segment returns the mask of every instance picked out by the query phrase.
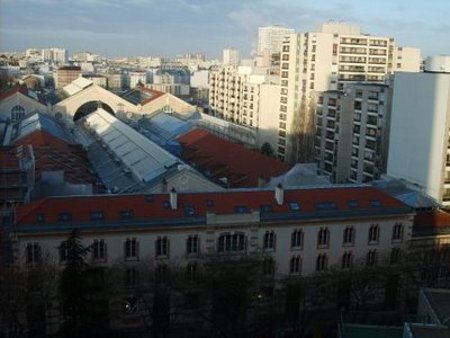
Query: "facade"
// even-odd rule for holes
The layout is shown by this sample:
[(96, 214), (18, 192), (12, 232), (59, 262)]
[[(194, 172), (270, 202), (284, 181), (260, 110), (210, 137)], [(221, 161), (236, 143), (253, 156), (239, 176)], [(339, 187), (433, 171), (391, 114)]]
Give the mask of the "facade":
[[(367, 257), (371, 251), (369, 264), (383, 264), (384, 255), (389, 255), (392, 250), (402, 248), (411, 236), (412, 219), (410, 209), (391, 197), (373, 188), (367, 187), (304, 189), (285, 190), (280, 186), (273, 191), (235, 191), (216, 193), (178, 193), (174, 190), (167, 194), (90, 196), (48, 198), (18, 208), (16, 217), (17, 261), (20, 265), (34, 264), (26, 254), (29, 243), (39, 245), (42, 253), (47, 253), (58, 262), (62, 259), (58, 250), (61, 242), (65, 240), (73, 227), (79, 229), (85, 245), (91, 245), (95, 239), (104, 241), (107, 251), (100, 263), (109, 265), (119, 261), (134, 261), (155, 258), (167, 263), (172, 262), (187, 263), (191, 257), (185, 243), (190, 238), (196, 238), (197, 243), (193, 258), (211, 254), (247, 254), (264, 252), (275, 261), (275, 276), (306, 276), (332, 267), (347, 268), (341, 261), (348, 252), (351, 258), (350, 265), (354, 260)], [(139, 244), (140, 249), (131, 256), (124, 250), (124, 243), (131, 240)], [(154, 245), (160, 238), (164, 238), (168, 245), (165, 252), (161, 254)], [(292, 264), (293, 259), (300, 264)]]
[(361, 183), (379, 179), (381, 174), (386, 172), (389, 138), (390, 117), (392, 89), (388, 85), (378, 84), (359, 83), (348, 86), (345, 92), (341, 91), (326, 91), (321, 94), (318, 100), (316, 114), (315, 156), (321, 174), (329, 176), (332, 182), (339, 183), (348, 182)]
[(225, 65), (238, 66), (240, 62), (240, 55), (239, 50), (231, 48), (229, 48), (223, 50), (223, 64)]
[(63, 48), (50, 48), (46, 49), (42, 49), (41, 53), (42, 57), (43, 62), (51, 62), (61, 64), (63, 64), (67, 62), (67, 50)]
[(281, 49), (281, 45), (285, 35), (289, 34), (294, 33), (294, 29), (287, 28), (282, 26), (278, 26), (274, 25), (276, 26), (272, 26), (260, 27), (258, 28), (258, 32), (257, 53), (261, 55), (266, 52), (270, 55), (280, 53)]
[(80, 77), (82, 73), (81, 67), (77, 66), (64, 66), (59, 68), (56, 72), (55, 81), (55, 88), (60, 89), (68, 85), (73, 81)]
[(209, 103), (215, 116), (220, 118), (258, 131), (258, 144), (259, 148), (264, 142), (270, 142), (273, 148), (275, 142), (273, 141), (276, 137), (277, 125), (273, 117), (276, 113), (276, 108), (274, 111), (274, 105), (279, 97), (279, 86), (276, 81), (272, 83), (268, 68), (264, 68), (245, 66), (233, 67), (235, 66), (222, 66), (210, 71), (209, 78), (210, 91), (209, 92)]
[[(279, 129), (280, 135), (278, 142), (277, 153), (280, 158), (296, 161), (302, 158), (302, 154), (309, 145), (299, 147), (297, 143), (296, 134), (311, 136), (314, 132), (313, 113), (318, 92), (329, 90), (344, 90), (348, 84), (359, 82), (367, 82), (384, 83), (388, 74), (405, 69), (411, 71), (420, 71), (420, 52), (416, 49), (403, 49), (399, 51), (393, 38), (385, 37), (378, 37), (362, 34), (358, 26), (340, 23), (326, 23), (316, 32), (299, 33), (291, 34), (283, 40), (281, 55), (281, 92), (279, 112), (279, 123), (283, 122), (285, 127)], [(402, 61), (398, 62), (400, 56)]]
[(139, 85), (145, 85), (147, 82), (147, 76), (146, 72), (140, 71), (129, 71), (127, 74), (126, 78), (126, 82), (128, 85), (128, 87), (132, 89)]
[[(389, 157), (387, 167), (387, 174), (392, 177), (405, 179), (446, 207), (450, 207), (450, 157), (449, 153), (450, 145), (449, 141), (450, 121), (450, 105), (448, 99), (450, 92), (450, 68), (445, 68), (445, 63), (435, 61), (441, 66), (432, 66), (440, 68), (438, 72), (428, 71), (421, 73), (397, 73), (395, 77), (395, 85), (393, 95), (391, 126), (391, 139), (389, 147)], [(432, 58), (427, 64), (436, 65)]]

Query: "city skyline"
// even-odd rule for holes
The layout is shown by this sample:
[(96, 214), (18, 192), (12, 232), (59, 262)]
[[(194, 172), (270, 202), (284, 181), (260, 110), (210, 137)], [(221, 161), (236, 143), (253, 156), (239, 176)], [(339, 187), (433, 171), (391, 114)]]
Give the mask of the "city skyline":
[(243, 1), (233, 0), (229, 1), (171, 0), (157, 3), (150, 0), (109, 1), (103, 0), (80, 0), (75, 3), (66, 1), (46, 0), (3, 0), (0, 4), (0, 46), (2, 51), (19, 51), (28, 48), (44, 48), (54, 46), (67, 48), (70, 54), (82, 50), (89, 50), (109, 57), (147, 55), (171, 57), (188, 52), (200, 52), (219, 59), (223, 48), (232, 47), (239, 49), (245, 58), (256, 49), (257, 27), (277, 24), (292, 28), (298, 32), (313, 31), (319, 23), (330, 20), (343, 21), (360, 24), (363, 32), (376, 36), (389, 36), (395, 38), (398, 45), (422, 48), (422, 56), (445, 54), (450, 50), (449, 26), (445, 15), (449, 6), (445, 0), (437, 0), (430, 3), (403, 0), (392, 3), (385, 0), (374, 3), (364, 3), (355, 1), (321, 0), (307, 5), (303, 2), (287, 0), (281, 1), (265, 0)]

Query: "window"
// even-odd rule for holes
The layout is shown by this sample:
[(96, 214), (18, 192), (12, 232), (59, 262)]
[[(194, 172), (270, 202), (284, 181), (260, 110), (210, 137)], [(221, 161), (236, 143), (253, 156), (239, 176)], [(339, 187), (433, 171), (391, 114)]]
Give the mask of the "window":
[(67, 212), (62, 212), (58, 214), (58, 221), (64, 222), (68, 222), (71, 221), (72, 216), (71, 213)]
[(346, 227), (344, 231), (343, 238), (343, 245), (346, 246), (351, 246), (354, 244), (355, 236), (355, 231), (353, 227)]
[(94, 221), (102, 220), (104, 219), (104, 215), (103, 211), (99, 210), (98, 211), (94, 211), (90, 213), (90, 219)]
[(403, 235), (403, 224), (401, 223), (396, 223), (393, 228), (392, 239), (394, 241), (402, 241)]
[(187, 255), (198, 255), (199, 253), (199, 239), (197, 235), (192, 235), (188, 237), (186, 243), (186, 251)]
[(95, 239), (92, 245), (92, 258), (95, 260), (105, 260), (106, 258), (106, 245), (103, 239), (98, 240), (96, 239)]
[(380, 232), (379, 227), (376, 223), (376, 225), (371, 225), (369, 229), (369, 239), (368, 237), (369, 244), (377, 244), (379, 240), (379, 234)]
[(400, 261), (401, 256), (401, 252), (400, 248), (393, 248), (390, 255), (390, 264), (393, 265), (398, 264)]
[(289, 201), (288, 204), (290, 210), (293, 211), (299, 211), (300, 209), (300, 204), (298, 202), (294, 201)]
[(134, 211), (131, 209), (120, 210), (120, 218), (123, 220), (129, 219), (133, 219), (134, 217)]
[(320, 247), (328, 247), (329, 243), (329, 230), (326, 228), (321, 228), (318, 233), (318, 238), (317, 245)]
[(240, 252), (245, 250), (245, 238), (244, 234), (240, 233), (236, 233), (232, 234), (231, 233), (227, 233), (219, 236), (218, 241), (218, 251), (219, 253), (230, 252)]
[(134, 287), (138, 285), (139, 283), (139, 271), (135, 268), (128, 268), (125, 270), (124, 281), (124, 285), (127, 287)]
[(155, 246), (156, 257), (168, 257), (169, 255), (169, 239), (168, 241), (167, 237), (158, 237), (155, 244), (156, 248)]
[(290, 274), (300, 274), (301, 272), (301, 257), (297, 255), (292, 257), (291, 256), (290, 265)]
[(291, 248), (294, 249), (301, 249), (303, 246), (303, 231), (301, 230), (294, 230), (291, 235)]
[(273, 209), (272, 205), (261, 205), (260, 208), (260, 213), (269, 213), (273, 211)]
[(195, 216), (196, 214), (195, 207), (191, 205), (186, 205), (185, 208), (184, 212), (187, 217), (191, 216)]
[(36, 218), (36, 222), (40, 223), (44, 223), (45, 221), (45, 217), (44, 213), (37, 213)]
[(266, 250), (275, 250), (276, 235), (275, 235), (273, 231), (268, 231), (264, 234), (263, 245), (263, 249)]
[(321, 271), (325, 271), (327, 268), (328, 261), (327, 256), (326, 254), (319, 254), (316, 260), (316, 271), (320, 272)]
[(191, 282), (195, 282), (197, 279), (197, 264), (194, 262), (190, 262), (186, 267), (185, 277), (186, 281)]
[(66, 262), (69, 256), (69, 248), (67, 242), (68, 241), (63, 241), (59, 247), (59, 250), (60, 262)]
[(163, 264), (161, 264), (157, 266), (155, 272), (155, 279), (156, 283), (160, 284), (164, 284), (167, 282), (168, 278), (168, 269), (167, 265)]
[(29, 264), (35, 264), (40, 262), (41, 258), (41, 249), (39, 244), (37, 243), (31, 243), (27, 245), (26, 250), (26, 263)]
[(342, 269), (349, 269), (352, 267), (353, 261), (353, 256), (351, 252), (345, 252), (342, 257), (342, 262), (341, 260), (342, 265)]
[(376, 250), (371, 250), (367, 253), (366, 260), (366, 265), (369, 266), (375, 266), (377, 262), (377, 254)]
[(263, 261), (263, 275), (266, 276), (273, 276), (275, 271), (275, 263), (272, 257), (266, 257)]
[(11, 110), (11, 121), (14, 122), (21, 120), (25, 115), (25, 110), (22, 106), (18, 105), (15, 105)]
[(134, 259), (138, 259), (138, 243), (136, 239), (137, 238), (128, 239), (130, 238), (128, 238), (125, 243), (125, 259), (131, 260)]

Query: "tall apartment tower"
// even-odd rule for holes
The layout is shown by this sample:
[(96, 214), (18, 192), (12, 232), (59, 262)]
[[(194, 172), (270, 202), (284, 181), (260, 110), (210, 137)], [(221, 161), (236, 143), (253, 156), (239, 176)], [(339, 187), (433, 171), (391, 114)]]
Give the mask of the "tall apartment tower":
[(223, 49), (223, 64), (225, 65), (238, 66), (240, 62), (240, 55), (239, 50), (233, 48)]
[(287, 28), (282, 26), (273, 26), (258, 27), (258, 32), (257, 53), (262, 54), (267, 51), (269, 55), (280, 53), (283, 40), (285, 36), (295, 32), (294, 29)]
[(389, 154), (387, 169), (388, 176), (403, 179), (411, 183), (440, 203), (446, 208), (450, 208), (450, 56), (440, 56), (427, 59), (424, 73), (399, 73), (395, 74), (393, 97)]
[(384, 83), (387, 76), (395, 71), (404, 71), (419, 72), (421, 63), (420, 50), (413, 48), (397, 48), (394, 39), (387, 37), (378, 37), (362, 34), (358, 25), (331, 22), (323, 24), (317, 32), (296, 33), (286, 36), (282, 44), (280, 73), (281, 77), (281, 91), (279, 113), (278, 119), (280, 124), (278, 144), (276, 151), (279, 158), (292, 162), (310, 161), (313, 157), (312, 150), (312, 142), (314, 138), (314, 123), (313, 114), (318, 92), (329, 90), (344, 90), (349, 84), (360, 82)]
[(382, 84), (359, 83), (348, 86), (345, 91), (326, 91), (321, 94), (317, 102), (316, 117), (315, 157), (321, 174), (329, 176), (331, 181), (337, 183), (353, 182), (358, 183), (367, 182), (380, 178), (381, 174), (386, 172), (389, 137), (389, 130), (392, 90), (390, 86)]
[(59, 64), (63, 64), (67, 62), (67, 50), (63, 48), (50, 48), (46, 49), (42, 49), (41, 55), (43, 61), (59, 63)]

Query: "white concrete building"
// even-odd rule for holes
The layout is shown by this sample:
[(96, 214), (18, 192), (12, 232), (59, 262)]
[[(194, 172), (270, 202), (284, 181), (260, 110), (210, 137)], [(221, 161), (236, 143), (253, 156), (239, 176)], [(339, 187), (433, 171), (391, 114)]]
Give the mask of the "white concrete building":
[(285, 36), (295, 32), (294, 29), (276, 25), (272, 26), (259, 27), (258, 30), (257, 53), (261, 55), (265, 52), (268, 52), (269, 55), (280, 53), (281, 49), (282, 42)]
[(424, 192), (446, 207), (450, 207), (450, 76), (450, 56), (427, 59), (427, 67), (423, 73), (413, 73), (409, 72), (396, 74), (394, 86), (389, 153), (387, 168), (387, 174), (392, 177), (404, 179), (415, 185)]
[(232, 48), (228, 48), (223, 50), (223, 64), (226, 65), (238, 66), (240, 63), (240, 54), (239, 50)]
[(379, 179), (381, 174), (386, 172), (387, 157), (389, 140), (389, 125), (390, 121), (392, 89), (386, 85), (380, 84), (358, 83), (350, 86), (344, 91), (324, 91), (317, 102), (316, 115), (315, 158), (318, 163), (320, 173), (329, 176), (332, 182), (339, 183), (348, 182), (361, 183)]
[(299, 161), (304, 150), (296, 145), (297, 141), (293, 135), (297, 134), (310, 136), (314, 133), (312, 119), (313, 108), (318, 92), (329, 90), (343, 90), (349, 84), (357, 82), (369, 82), (384, 83), (388, 74), (405, 69), (411, 71), (420, 71), (420, 51), (416, 49), (403, 49), (397, 48), (394, 38), (386, 37), (376, 37), (361, 33), (359, 26), (341, 23), (330, 22), (322, 25), (317, 32), (297, 33), (288, 35), (283, 42), (281, 56), (281, 93), (279, 113), (279, 121), (285, 123), (285, 128), (280, 128), (280, 135), (277, 150), (279, 158), (294, 161)]
[(52, 62), (62, 64), (66, 63), (68, 54), (67, 55), (67, 50), (63, 48), (49, 48), (47, 49), (42, 49), (41, 53), (42, 55), (42, 60), (48, 62)]

